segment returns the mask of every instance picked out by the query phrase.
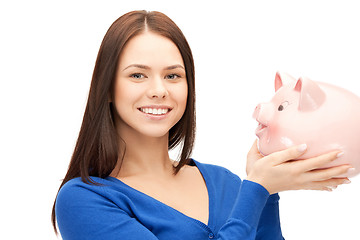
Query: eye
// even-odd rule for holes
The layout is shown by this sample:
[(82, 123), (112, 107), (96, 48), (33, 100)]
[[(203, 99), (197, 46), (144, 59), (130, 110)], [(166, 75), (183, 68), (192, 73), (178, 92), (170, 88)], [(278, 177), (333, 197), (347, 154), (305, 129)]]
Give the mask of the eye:
[(167, 79), (174, 80), (181, 77), (179, 76), (181, 75), (175, 74), (169, 74), (168, 76), (167, 74), (165, 78)]
[(278, 110), (279, 111), (283, 111), (289, 104), (290, 103), (286, 101), (284, 102), (283, 103), (279, 105)]
[(133, 73), (135, 74), (131, 74), (130, 77), (136, 79), (141, 79), (145, 77), (143, 74), (139, 73)]

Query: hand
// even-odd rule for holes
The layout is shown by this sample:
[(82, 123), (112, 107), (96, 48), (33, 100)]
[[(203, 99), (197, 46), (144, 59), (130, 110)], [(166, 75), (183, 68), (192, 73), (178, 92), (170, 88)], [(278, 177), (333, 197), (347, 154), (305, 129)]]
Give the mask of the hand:
[(347, 172), (352, 167), (349, 165), (345, 165), (333, 167), (325, 169), (318, 169), (326, 164), (336, 159), (340, 151), (335, 151), (312, 158), (301, 160), (294, 160), (302, 155), (306, 150), (306, 145), (294, 146), (282, 151), (276, 152), (264, 157), (258, 150), (257, 145), (257, 141), (255, 141), (248, 154), (246, 171), (248, 176), (247, 180), (255, 182), (267, 189), (270, 194), (288, 190), (298, 190), (302, 189), (313, 190), (325, 190), (330, 191), (339, 185), (347, 183), (351, 183), (348, 178), (337, 178), (335, 177)]

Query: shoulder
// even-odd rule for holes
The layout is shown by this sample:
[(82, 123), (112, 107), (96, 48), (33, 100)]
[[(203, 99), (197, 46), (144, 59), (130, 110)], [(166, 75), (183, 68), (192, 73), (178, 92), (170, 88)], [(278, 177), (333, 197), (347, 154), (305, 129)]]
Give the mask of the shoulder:
[[(85, 182), (79, 177), (67, 181), (62, 187), (61, 187), (58, 195), (66, 195), (71, 194), (80, 190), (88, 190), (89, 192), (92, 191), (99, 191), (99, 187), (104, 185), (105, 181), (103, 179), (96, 177), (90, 177), (91, 182)], [(84, 191), (82, 192), (86, 192), (88, 191)]]
[(228, 169), (221, 166), (216, 165), (212, 164), (201, 163), (193, 159), (194, 164), (197, 166), (204, 176), (205, 178), (206, 176), (210, 179), (213, 179), (220, 184), (225, 183), (232, 183), (237, 185), (241, 184), (241, 179), (237, 175), (233, 173)]
[(91, 182), (83, 182), (81, 178), (74, 178), (65, 183), (60, 189), (56, 198), (55, 207), (56, 218), (60, 231), (67, 229), (75, 229), (75, 226), (80, 226), (84, 223), (93, 224), (93, 220), (100, 221), (99, 219), (103, 220), (115, 211), (120, 211), (120, 204), (116, 205), (114, 202), (114, 197), (121, 199), (122, 192), (119, 189), (117, 195), (114, 194), (115, 184), (111, 180), (94, 177), (90, 177)]
[(56, 210), (62, 210), (72, 208), (70, 207), (83, 206), (89, 204), (93, 204), (97, 202), (101, 199), (106, 198), (107, 192), (106, 188), (109, 187), (109, 183), (104, 179), (99, 178), (95, 177), (91, 177), (91, 182), (84, 182), (79, 178), (75, 178), (70, 180), (63, 185), (60, 189), (56, 198)]
[(55, 209), (57, 224), (63, 239), (117, 239), (121, 231), (126, 231), (122, 226), (130, 223), (133, 218), (129, 205), (131, 205), (127, 199), (122, 187), (119, 187), (119, 183), (113, 179), (108, 178), (102, 179), (103, 178), (90, 177), (92, 183), (83, 182), (80, 177), (68, 181), (62, 186), (57, 196), (55, 204)]
[(237, 175), (233, 173), (228, 169), (224, 167), (217, 165), (205, 163), (202, 163), (193, 159), (192, 159), (195, 165), (202, 170), (204, 170), (211, 174), (218, 175), (216, 176), (222, 175), (233, 178), (238, 179), (240, 179)]

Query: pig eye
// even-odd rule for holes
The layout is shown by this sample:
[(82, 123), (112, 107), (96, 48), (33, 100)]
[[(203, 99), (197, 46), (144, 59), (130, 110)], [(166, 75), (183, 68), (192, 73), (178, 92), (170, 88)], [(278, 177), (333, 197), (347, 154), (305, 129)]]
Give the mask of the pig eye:
[(279, 104), (278, 111), (282, 111), (290, 104), (286, 101), (284, 102), (280, 105)]

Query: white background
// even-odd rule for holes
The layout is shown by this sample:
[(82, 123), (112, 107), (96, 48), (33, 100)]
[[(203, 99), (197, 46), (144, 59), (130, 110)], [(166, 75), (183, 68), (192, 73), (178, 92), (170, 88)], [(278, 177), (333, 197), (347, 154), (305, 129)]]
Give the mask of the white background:
[[(51, 208), (61, 180), (64, 176), (72, 153), (81, 122), (95, 60), (102, 38), (112, 22), (128, 11), (141, 9), (162, 11), (174, 20), (183, 31), (192, 49), (196, 65), (197, 109), (197, 137), (193, 157), (199, 161), (225, 166), (245, 179), (246, 155), (255, 138), (254, 131), (257, 124), (251, 117), (256, 104), (270, 99), (274, 91), (273, 83), (276, 70), (287, 72), (295, 77), (306, 76), (316, 80), (340, 85), (360, 95), (360, 8), (356, 1), (202, 1), (86, 1), (9, 1), (0, 3), (0, 158), (1, 162), (0, 239), (55, 239), (50, 222)], [(340, 187), (334, 192), (294, 191), (281, 193), (280, 209), (283, 234), (287, 240), (317, 240), (360, 239), (359, 228), (360, 204), (360, 177), (356, 177), (352, 184)]]

